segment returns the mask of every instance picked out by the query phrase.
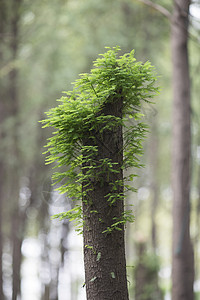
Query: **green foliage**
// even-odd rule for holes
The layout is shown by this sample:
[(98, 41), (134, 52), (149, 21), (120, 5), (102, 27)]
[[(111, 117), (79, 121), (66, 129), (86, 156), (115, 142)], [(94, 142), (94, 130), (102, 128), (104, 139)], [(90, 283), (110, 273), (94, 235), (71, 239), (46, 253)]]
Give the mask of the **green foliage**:
[(98, 252), (96, 261), (100, 261), (101, 257), (101, 252)]
[(92, 250), (95, 255), (96, 253), (96, 251), (95, 251), (93, 246), (87, 245), (85, 245), (85, 248)]
[[(58, 100), (61, 104), (47, 112), (48, 118), (43, 121), (44, 127), (53, 127), (55, 130), (47, 145), (48, 150), (47, 163), (57, 163), (56, 167), (60, 168), (59, 172), (55, 172), (53, 176), (55, 183), (61, 183), (59, 190), (75, 200), (82, 200), (91, 187), (91, 182), (97, 181), (102, 182), (107, 181), (111, 188), (111, 193), (105, 196), (111, 207), (116, 201), (124, 199), (124, 193), (118, 193), (118, 187), (124, 187), (124, 181), (113, 181), (110, 179), (114, 173), (118, 173), (131, 167), (141, 168), (138, 157), (142, 152), (142, 141), (145, 136), (148, 127), (142, 121), (141, 106), (143, 102), (149, 102), (156, 92), (154, 69), (149, 62), (144, 63), (136, 62), (133, 51), (118, 57), (119, 47), (112, 48), (108, 48), (107, 52), (101, 55), (94, 63), (94, 67), (89, 74), (81, 74), (79, 79), (75, 81), (73, 90), (69, 92), (65, 92), (65, 96)], [(91, 141), (96, 139), (95, 132), (102, 134), (107, 130), (111, 130), (119, 126), (123, 126), (124, 137), (123, 154), (124, 155), (122, 167), (108, 158), (97, 160), (98, 147), (84, 144), (85, 139), (89, 137)], [(120, 98), (123, 102), (123, 117), (121, 118), (111, 115), (105, 115), (101, 114), (102, 107), (107, 103), (115, 101)], [(73, 219), (82, 218), (81, 206), (77, 205), (75, 208), (68, 212), (57, 215), (56, 217)], [(120, 230), (120, 225), (132, 220), (128, 211), (118, 220), (113, 220), (113, 225), (105, 231), (109, 232), (115, 229)], [(125, 187), (127, 191), (131, 189), (128, 183), (136, 175), (132, 174), (124, 178), (126, 182)]]
[(111, 233), (114, 229), (120, 231), (122, 230), (122, 226), (120, 225), (124, 225), (128, 222), (134, 222), (134, 216), (132, 215), (132, 211), (130, 210), (125, 210), (123, 214), (120, 219), (116, 217), (113, 218), (113, 224), (109, 227), (108, 227), (102, 232), (105, 233)]

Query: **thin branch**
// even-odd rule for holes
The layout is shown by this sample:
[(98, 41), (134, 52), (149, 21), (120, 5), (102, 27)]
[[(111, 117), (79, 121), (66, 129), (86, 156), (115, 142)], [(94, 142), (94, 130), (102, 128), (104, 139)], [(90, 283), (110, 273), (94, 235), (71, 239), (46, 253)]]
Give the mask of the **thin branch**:
[[(170, 20), (171, 23), (172, 21), (172, 14), (167, 9), (160, 5), (152, 2), (151, 0), (136, 0), (139, 2), (143, 3), (148, 6), (156, 10), (166, 17)], [(188, 31), (188, 36), (192, 41), (197, 43), (198, 47), (199, 45), (199, 38), (194, 35), (193, 33), (189, 32)], [(192, 18), (194, 18), (193, 15)]]
[(170, 12), (170, 11), (167, 10), (167, 9), (160, 5), (152, 2), (153, 1), (147, 0), (136, 0), (143, 3), (144, 3), (144, 4), (149, 6), (160, 12), (160, 13), (166, 17), (170, 20), (171, 20), (172, 16)]

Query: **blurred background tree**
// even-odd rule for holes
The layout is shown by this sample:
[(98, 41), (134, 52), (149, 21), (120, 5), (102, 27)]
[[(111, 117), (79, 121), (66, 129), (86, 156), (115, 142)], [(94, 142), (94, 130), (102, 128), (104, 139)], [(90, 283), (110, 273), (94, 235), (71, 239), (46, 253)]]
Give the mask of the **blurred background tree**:
[[(157, 70), (162, 91), (154, 106), (149, 105), (144, 107), (148, 112), (151, 135), (146, 142), (143, 160), (146, 167), (141, 170), (133, 183), (139, 192), (129, 195), (127, 205), (131, 205), (135, 215), (135, 223), (127, 227), (126, 233), (129, 289), (130, 299), (134, 299), (136, 279), (134, 269), (139, 258), (137, 245), (139, 241), (144, 240), (146, 257), (158, 258), (159, 266), (155, 268), (157, 274), (156, 279), (166, 298), (170, 293), (170, 279), (172, 227), (171, 150), (172, 91), (171, 82), (172, 70), (170, 48), (170, 21), (149, 1), (125, 0), (34, 0), (0, 0), (0, 176), (0, 299), (16, 299), (21, 294), (23, 300), (84, 299), (84, 288), (80, 288), (85, 280), (81, 276), (73, 271), (83, 267), (76, 264), (81, 256), (80, 239), (74, 239), (73, 226), (67, 222), (51, 221), (49, 216), (71, 208), (71, 199), (59, 196), (51, 187), (51, 169), (44, 164), (43, 147), (50, 132), (41, 129), (37, 121), (44, 118), (43, 112), (54, 106), (56, 99), (60, 97), (63, 90), (71, 89), (71, 83), (80, 73), (89, 71), (92, 63), (99, 53), (103, 53), (105, 46), (120, 46), (125, 53), (134, 49), (138, 60), (150, 60)], [(200, 2), (196, 0), (190, 5), (189, 24), (189, 53), (191, 84), (192, 158), (191, 183), (191, 236), (194, 243), (195, 265), (195, 291), (199, 293), (199, 225), (200, 201), (199, 168), (200, 164), (199, 115), (199, 71), (200, 61), (199, 54)], [(173, 6), (172, 1), (161, 0), (153, 3), (161, 5), (171, 14)], [(31, 268), (39, 273), (33, 277), (27, 293), (26, 284)], [(30, 265), (35, 256), (34, 267)], [(72, 252), (76, 257), (72, 264), (73, 257)]]

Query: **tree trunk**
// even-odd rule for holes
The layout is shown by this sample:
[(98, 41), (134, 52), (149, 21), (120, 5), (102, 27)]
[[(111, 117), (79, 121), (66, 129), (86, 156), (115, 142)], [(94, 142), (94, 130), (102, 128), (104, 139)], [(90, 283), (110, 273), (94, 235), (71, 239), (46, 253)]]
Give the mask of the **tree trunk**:
[(18, 70), (15, 63), (17, 59), (19, 46), (19, 31), (21, 12), (21, 8), (22, 0), (12, 0), (10, 8), (10, 34), (11, 38), (9, 47), (10, 45), (11, 60), (13, 63), (13, 67), (9, 74), (10, 83), (9, 94), (10, 99), (9, 108), (9, 116), (13, 118), (12, 133), (11, 137), (12, 139), (12, 144), (9, 150), (11, 157), (11, 167), (10, 174), (11, 172), (10, 184), (12, 188), (11, 196), (13, 200), (11, 218), (12, 226), (13, 262), (12, 268), (13, 270), (12, 296), (12, 300), (16, 300), (19, 295), (20, 297), (20, 284), (21, 278), (20, 274), (22, 254), (21, 253), (21, 247), (23, 239), (24, 228), (25, 218), (25, 212), (20, 212), (19, 203), (18, 204), (19, 196), (19, 181), (20, 173), (19, 175), (20, 165), (20, 156), (18, 135), (19, 125), (19, 102), (18, 79)]
[[(111, 185), (118, 180), (123, 181), (123, 173), (121, 168), (123, 160), (123, 146), (122, 127), (118, 125), (114, 128), (110, 129), (106, 129), (101, 133), (98, 131), (94, 133), (95, 137), (95, 141), (89, 138), (85, 140), (84, 145), (98, 146), (98, 153), (96, 158), (97, 163), (106, 158), (112, 159), (112, 162), (117, 163), (117, 167), (121, 171), (118, 173), (111, 173), (110, 178), (106, 178), (108, 174), (100, 175), (98, 179), (93, 181), (90, 185), (92, 191), (87, 191), (85, 197), (83, 195), (83, 208), (84, 226), (83, 230), (84, 244), (85, 281), (86, 285), (87, 300), (111, 300), (128, 300), (128, 295), (126, 273), (125, 248), (124, 237), (124, 228), (122, 225), (119, 231), (115, 229), (110, 233), (101, 233), (115, 222), (115, 218), (121, 219), (124, 209), (124, 205), (121, 199), (117, 200), (113, 205), (109, 204), (106, 197), (107, 194), (112, 193)], [(118, 117), (122, 117), (122, 98), (115, 101), (105, 103), (100, 113), (102, 115), (113, 115)], [(120, 186), (116, 192), (123, 195), (123, 186)], [(86, 190), (83, 184), (83, 192)], [(84, 173), (88, 169), (83, 169)]]
[(3, 285), (3, 274), (2, 263), (3, 245), (3, 236), (2, 223), (2, 219), (3, 213), (2, 215), (3, 201), (4, 197), (3, 193), (4, 179), (4, 164), (2, 163), (0, 163), (0, 299), (3, 300), (4, 300)]
[(134, 269), (135, 277), (135, 300), (161, 300), (163, 299), (163, 295), (161, 290), (159, 286), (158, 277), (158, 262), (155, 258), (155, 254), (147, 254), (147, 248), (148, 244), (144, 241), (141, 241), (136, 244), (137, 256), (137, 262)]
[(157, 231), (156, 216), (158, 208), (159, 198), (159, 188), (157, 175), (158, 165), (158, 136), (157, 123), (157, 119), (154, 115), (151, 121), (152, 124), (151, 129), (151, 134), (149, 150), (150, 162), (150, 172), (149, 176), (150, 180), (151, 198), (150, 206), (151, 216), (151, 238), (152, 246), (154, 254), (156, 254), (157, 246)]
[(191, 150), (190, 105), (190, 89), (189, 68), (187, 43), (188, 39), (188, 16), (190, 0), (174, 0), (174, 7), (172, 25), (172, 51), (173, 73), (173, 128), (172, 171), (173, 205), (173, 244), (172, 267), (172, 300), (193, 300), (193, 294), (194, 266), (193, 250), (190, 238), (190, 162)]
[[(3, 219), (3, 212), (2, 212), (5, 196), (5, 163), (4, 150), (5, 150), (2, 145), (3, 144), (2, 142), (5, 134), (3, 129), (4, 121), (6, 116), (5, 105), (5, 101), (6, 97), (5, 94), (5, 90), (2, 78), (1, 77), (0, 88), (0, 138), (1, 142), (0, 149), (0, 300), (4, 300), (3, 285), (3, 270), (2, 265), (3, 243), (3, 231), (2, 227), (3, 223), (2, 217)], [(5, 11), (5, 1), (1, 0), (0, 1), (0, 37), (1, 41), (0, 46), (0, 72), (3, 67), (4, 61), (4, 54), (3, 49), (5, 34), (5, 18), (6, 20)]]
[(12, 265), (13, 273), (13, 279), (12, 296), (12, 300), (17, 300), (21, 293), (21, 278), (20, 274), (22, 258), (21, 248), (23, 240), (25, 226), (25, 214), (26, 213), (17, 211), (13, 214), (12, 223), (12, 234), (13, 250), (12, 255), (13, 261)]

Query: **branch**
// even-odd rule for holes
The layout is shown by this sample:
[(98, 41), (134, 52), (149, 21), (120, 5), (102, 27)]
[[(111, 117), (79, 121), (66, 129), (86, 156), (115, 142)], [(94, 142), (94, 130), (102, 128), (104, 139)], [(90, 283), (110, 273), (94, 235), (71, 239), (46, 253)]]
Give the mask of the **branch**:
[(160, 13), (166, 17), (170, 20), (171, 20), (172, 16), (170, 12), (170, 11), (167, 10), (167, 9), (160, 5), (152, 2), (151, 0), (136, 0), (143, 3), (144, 3), (144, 4), (149, 6), (160, 12)]

